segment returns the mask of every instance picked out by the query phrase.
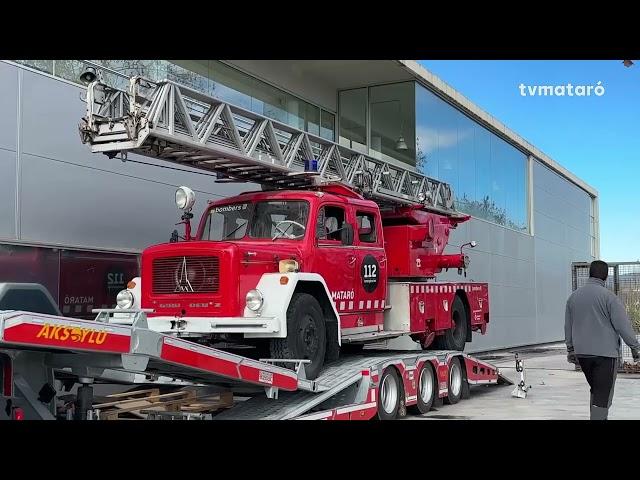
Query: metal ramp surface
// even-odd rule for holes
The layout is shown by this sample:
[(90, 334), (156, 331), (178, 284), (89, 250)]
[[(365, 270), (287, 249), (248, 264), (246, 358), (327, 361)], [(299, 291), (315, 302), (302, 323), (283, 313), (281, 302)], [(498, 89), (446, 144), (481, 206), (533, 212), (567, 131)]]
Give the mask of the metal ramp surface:
[(60, 370), (71, 370), (81, 376), (99, 379), (105, 371), (117, 371), (133, 376), (142, 374), (169, 376), (198, 383), (225, 386), (240, 385), (292, 391), (300, 389), (313, 390), (313, 382), (299, 378), (295, 371), (202, 345), (193, 342), (152, 331), (146, 328), (146, 315), (142, 312), (134, 312), (137, 316), (132, 325), (120, 325), (97, 320), (93, 321), (19, 311), (0, 311), (0, 349), (40, 350), (48, 352), (47, 361), (50, 367)]
[[(351, 411), (376, 408), (376, 383), (384, 368), (392, 364), (411, 379), (422, 361), (431, 361), (441, 382), (446, 380), (447, 365), (453, 355), (466, 359), (468, 384), (511, 383), (496, 367), (461, 352), (447, 351), (385, 351), (365, 350), (365, 353), (346, 356), (327, 366), (315, 381), (306, 380), (291, 369), (252, 359), (149, 330), (146, 325), (146, 315), (141, 311), (130, 311), (136, 315), (131, 325), (109, 324), (107, 311), (102, 311), (95, 321), (91, 321), (19, 311), (0, 311), (0, 349), (43, 351), (47, 367), (69, 372), (73, 375), (98, 380), (114, 372), (134, 376), (162, 376), (202, 384), (247, 390), (255, 396), (212, 418), (216, 420), (255, 419), (275, 420), (327, 416), (325, 412), (333, 410)], [(257, 393), (264, 389), (267, 395)]]
[(263, 396), (258, 396), (245, 401), (215, 416), (213, 420), (279, 420), (292, 419), (306, 413), (330, 399), (341, 404), (348, 388), (354, 386), (363, 378), (362, 372), (374, 368), (383, 366), (388, 362), (396, 360), (403, 360), (407, 364), (415, 363), (418, 358), (436, 358), (442, 363), (451, 352), (447, 351), (425, 351), (420, 355), (416, 355), (411, 352), (392, 352), (384, 351), (351, 356), (337, 361), (327, 366), (320, 376), (316, 380), (316, 393), (304, 392), (280, 392), (278, 399), (269, 399)]

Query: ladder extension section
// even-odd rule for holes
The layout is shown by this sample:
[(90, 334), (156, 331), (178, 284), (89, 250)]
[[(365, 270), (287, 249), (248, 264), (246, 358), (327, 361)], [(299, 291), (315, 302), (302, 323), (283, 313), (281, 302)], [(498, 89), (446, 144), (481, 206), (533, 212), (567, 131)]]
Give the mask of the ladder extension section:
[(155, 82), (139, 77), (131, 77), (128, 91), (118, 90), (96, 81), (87, 87), (87, 114), (79, 125), (82, 142), (90, 144), (93, 152), (102, 152), (110, 157), (131, 152), (217, 173), (219, 179), (251, 182), (274, 188), (307, 188), (324, 183), (338, 182), (347, 185), (383, 206), (414, 205), (449, 216), (457, 216), (452, 189), (449, 185), (388, 161), (373, 158), (317, 136), (301, 131), (258, 114), (229, 104), (168, 80)]

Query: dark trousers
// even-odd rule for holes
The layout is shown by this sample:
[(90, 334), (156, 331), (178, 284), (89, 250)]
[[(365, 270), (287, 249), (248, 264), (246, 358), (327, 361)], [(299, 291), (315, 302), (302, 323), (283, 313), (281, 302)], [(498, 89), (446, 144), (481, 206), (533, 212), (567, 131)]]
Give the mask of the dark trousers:
[(589, 384), (591, 393), (591, 405), (608, 409), (611, 405), (613, 397), (615, 381), (617, 376), (617, 358), (593, 356), (589, 357), (581, 356), (577, 356), (581, 368)]

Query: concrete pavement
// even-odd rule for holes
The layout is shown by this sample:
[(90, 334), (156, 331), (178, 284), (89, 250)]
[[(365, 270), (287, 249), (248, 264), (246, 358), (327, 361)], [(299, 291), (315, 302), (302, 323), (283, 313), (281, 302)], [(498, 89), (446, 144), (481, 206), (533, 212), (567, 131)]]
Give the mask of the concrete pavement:
[[(589, 388), (582, 372), (575, 371), (574, 366), (566, 361), (566, 350), (564, 344), (559, 344), (542, 348), (522, 349), (518, 356), (524, 360), (526, 381), (531, 386), (526, 399), (512, 397), (511, 393), (515, 386), (477, 386), (471, 388), (471, 398), (454, 405), (445, 405), (422, 416), (407, 416), (406, 419), (447, 419), (502, 420), (544, 420), (548, 419), (567, 420), (589, 420)], [(616, 382), (613, 403), (609, 413), (609, 420), (640, 420), (640, 376), (619, 374)], [(504, 375), (516, 383), (519, 381), (519, 375), (515, 370), (514, 354), (509, 352), (484, 356), (486, 360), (497, 366)]]

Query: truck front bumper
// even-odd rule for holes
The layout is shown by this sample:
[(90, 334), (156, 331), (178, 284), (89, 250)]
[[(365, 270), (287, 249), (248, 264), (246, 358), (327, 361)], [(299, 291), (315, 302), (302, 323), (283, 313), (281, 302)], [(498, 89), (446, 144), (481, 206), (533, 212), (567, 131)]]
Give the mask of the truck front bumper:
[[(223, 334), (231, 333), (242, 334), (248, 338), (259, 338), (263, 337), (280, 338), (282, 330), (278, 319), (271, 317), (180, 317), (157, 316), (147, 317), (148, 329), (166, 334), (178, 334), (187, 336), (191, 335), (196, 336), (214, 334), (218, 333)], [(119, 314), (113, 323), (127, 323), (128, 314)]]

